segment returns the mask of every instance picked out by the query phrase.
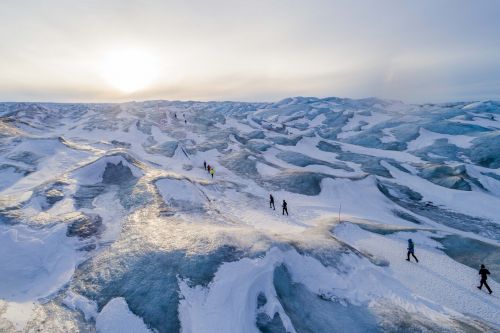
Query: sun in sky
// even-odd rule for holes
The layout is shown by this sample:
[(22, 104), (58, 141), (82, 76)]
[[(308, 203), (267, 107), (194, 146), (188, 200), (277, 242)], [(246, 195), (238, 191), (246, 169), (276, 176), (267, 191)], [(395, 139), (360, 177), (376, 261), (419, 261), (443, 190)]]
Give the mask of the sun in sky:
[(101, 72), (104, 79), (115, 89), (126, 94), (142, 90), (148, 88), (158, 76), (158, 62), (153, 55), (145, 50), (138, 48), (121, 48), (108, 51), (103, 58)]

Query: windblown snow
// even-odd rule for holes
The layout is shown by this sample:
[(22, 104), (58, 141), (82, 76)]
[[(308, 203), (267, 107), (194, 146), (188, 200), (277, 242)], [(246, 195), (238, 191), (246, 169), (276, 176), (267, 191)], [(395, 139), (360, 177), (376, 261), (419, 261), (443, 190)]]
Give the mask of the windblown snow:
[[(298, 97), (271, 103), (150, 101), (110, 104), (0, 103), (0, 332), (229, 332), (267, 333), (340, 332), (500, 332), (500, 103), (494, 101), (415, 105), (377, 99), (308, 98)], [(485, 264), (491, 273), (488, 282), (494, 294), (478, 289), (480, 264)], [(413, 238), (419, 263), (406, 260), (407, 239)], [(203, 167), (204, 161), (215, 170), (213, 178)], [(282, 215), (282, 201), (287, 201), (289, 216)], [(274, 195), (276, 209), (269, 208), (269, 193)]]

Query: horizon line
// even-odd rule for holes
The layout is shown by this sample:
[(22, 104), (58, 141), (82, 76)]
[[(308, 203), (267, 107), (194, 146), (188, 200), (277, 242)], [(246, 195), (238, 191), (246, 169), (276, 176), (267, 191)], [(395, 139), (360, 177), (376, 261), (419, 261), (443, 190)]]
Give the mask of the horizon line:
[(215, 99), (208, 100), (182, 99), (145, 99), (122, 101), (85, 102), (85, 101), (76, 102), (68, 101), (33, 101), (27, 100), (23, 101), (9, 100), (0, 100), (0, 104), (69, 104), (67, 105), (76, 104), (92, 104), (96, 105), (111, 104), (145, 103), (146, 102), (172, 102), (187, 103), (191, 102), (206, 103), (234, 103), (257, 104), (275, 104), (291, 98), (301, 98), (306, 99), (311, 98), (321, 100), (332, 99), (334, 98), (344, 100), (352, 100), (356, 101), (372, 99), (376, 99), (387, 102), (397, 102), (409, 105), (423, 105), (436, 104), (459, 103), (493, 102), (497, 102), (500, 103), (500, 99), (489, 98), (473, 100), (452, 100), (437, 102), (409, 102), (399, 99), (371, 96), (358, 98), (333, 96), (322, 97), (312, 96), (303, 96), (300, 95), (296, 96), (290, 96), (275, 100), (254, 101)]

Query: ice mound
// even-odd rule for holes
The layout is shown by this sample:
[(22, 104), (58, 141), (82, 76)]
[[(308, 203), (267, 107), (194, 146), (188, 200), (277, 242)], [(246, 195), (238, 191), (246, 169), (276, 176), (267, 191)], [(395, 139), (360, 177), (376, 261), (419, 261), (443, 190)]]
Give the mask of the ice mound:
[(482, 186), (476, 179), (472, 178), (467, 174), (465, 166), (461, 165), (453, 167), (442, 165), (429, 165), (424, 168), (421, 172), (422, 177), (431, 181), (436, 184), (452, 189), (471, 191), (471, 183), (482, 188)]
[(179, 331), (180, 325), (178, 314), (178, 304), (180, 299), (178, 278), (183, 278), (195, 285), (208, 283), (221, 263), (233, 261), (241, 257), (242, 252), (232, 246), (221, 246), (204, 254), (190, 253), (183, 249), (169, 251), (162, 249), (149, 249), (145, 252), (127, 251), (104, 255), (97, 258), (81, 267), (81, 271), (75, 287), (78, 292), (86, 297), (97, 301), (99, 309), (103, 308), (109, 301), (116, 297), (123, 297), (126, 301), (132, 312), (140, 316), (150, 326), (163, 333)]
[(119, 297), (113, 299), (109, 302), (106, 305), (97, 316), (96, 321), (96, 331), (100, 333), (151, 333), (151, 332), (140, 318), (136, 316), (130, 311), (126, 302), (123, 298)]
[(282, 151), (277, 154), (276, 157), (288, 163), (292, 164), (296, 166), (303, 167), (316, 164), (317, 165), (324, 165), (334, 169), (342, 169), (348, 171), (353, 171), (353, 169), (342, 163), (336, 163), (328, 162), (316, 159), (300, 153), (288, 151)]
[(277, 174), (273, 176), (269, 176), (263, 179), (274, 189), (283, 189), (286, 191), (312, 196), (313, 195), (318, 195), (321, 191), (321, 183), (324, 178), (335, 178), (332, 176), (320, 173), (308, 172), (288, 171)]
[(417, 215), (423, 216), (441, 224), (460, 230), (476, 233), (488, 238), (500, 240), (500, 228), (497, 223), (486, 218), (472, 216), (451, 210), (442, 208), (432, 202), (423, 200), (423, 196), (418, 192), (416, 192), (405, 186), (387, 182), (378, 182), (377, 186), (381, 192), (394, 202), (403, 208), (408, 210)]
[[(313, 293), (305, 286), (299, 283), (295, 283), (292, 279), (291, 275), (285, 265), (280, 265), (275, 269), (273, 277), (273, 283), (277, 293), (277, 297), (291, 321), (296, 331), (301, 332), (325, 332), (330, 331), (369, 332), (380, 332), (383, 330), (377, 327), (377, 322), (375, 317), (366, 307), (353, 305), (345, 301), (324, 299)], [(304, 308), (302, 304), (309, 304)]]
[(481, 137), (473, 141), (473, 145), (471, 149), (471, 160), (476, 163), (482, 166), (493, 169), (500, 168), (500, 157), (498, 153), (500, 150), (500, 134), (497, 133)]
[(46, 229), (31, 229), (25, 226), (13, 226), (8, 228), (0, 226), (0, 271), (0, 298), (11, 301), (22, 302), (46, 297), (57, 291), (70, 280), (79, 260), (75, 250), (76, 243), (73, 239), (66, 237), (66, 228), (63, 224)]
[(174, 156), (178, 146), (178, 142), (176, 141), (167, 141), (160, 144), (155, 145), (148, 148), (147, 149), (149, 152), (157, 154), (161, 154), (165, 156), (170, 158)]
[(180, 179), (174, 179), (164, 178), (156, 181), (156, 186), (165, 202), (172, 206), (185, 211), (199, 210), (203, 210), (204, 206), (206, 203), (207, 199), (203, 192), (192, 183), (186, 180)]
[(77, 236), (81, 238), (85, 238), (96, 235), (102, 228), (102, 219), (99, 215), (95, 214), (87, 214), (79, 213), (64, 221), (68, 223), (67, 236), (70, 237)]
[(246, 177), (258, 177), (259, 174), (256, 166), (256, 162), (255, 157), (251, 154), (247, 152), (243, 151), (239, 151), (228, 154), (221, 160), (221, 164), (227, 168), (234, 172), (238, 175)]
[(109, 155), (101, 158), (75, 171), (74, 174), (75, 179), (82, 185), (90, 185), (98, 183), (118, 184), (132, 180), (134, 178), (139, 178), (144, 174), (136, 164), (134, 160), (122, 154), (116, 154), (114, 155)]

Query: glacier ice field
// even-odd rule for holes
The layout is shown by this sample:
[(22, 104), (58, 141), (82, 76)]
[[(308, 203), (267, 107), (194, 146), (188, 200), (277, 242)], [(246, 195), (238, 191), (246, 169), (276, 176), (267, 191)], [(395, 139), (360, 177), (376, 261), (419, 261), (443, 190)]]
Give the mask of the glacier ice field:
[[(153, 101), (102, 104), (0, 103), (0, 332), (184, 332), (231, 333), (406, 332), (500, 332), (500, 102), (489, 101), (415, 105), (374, 98), (361, 99), (291, 97), (275, 103)], [(488, 282), (494, 294), (477, 289), (479, 265), (485, 264), (491, 273)], [(406, 261), (407, 239), (413, 239), (419, 263)], [(276, 211), (269, 207), (269, 193), (274, 195)], [(289, 216), (282, 215), (282, 201), (287, 201)], [(203, 167), (205, 161), (215, 170), (213, 177)]]

